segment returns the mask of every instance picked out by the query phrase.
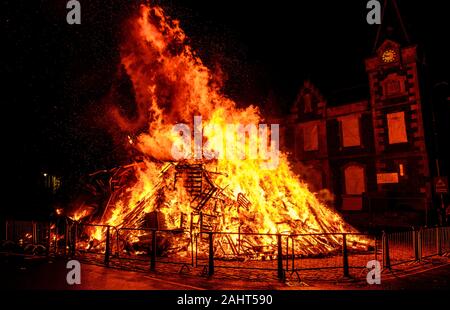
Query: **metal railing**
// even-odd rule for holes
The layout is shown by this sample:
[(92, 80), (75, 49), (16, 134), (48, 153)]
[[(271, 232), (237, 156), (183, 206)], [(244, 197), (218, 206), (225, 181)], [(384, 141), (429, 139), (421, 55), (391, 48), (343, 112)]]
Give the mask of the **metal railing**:
[[(67, 242), (67, 246), (72, 256), (83, 255), (103, 256), (104, 265), (109, 266), (110, 261), (113, 254), (118, 252), (118, 230), (115, 226), (96, 224), (87, 224), (73, 223), (69, 227)], [(95, 233), (96, 238), (89, 238)]]
[(421, 259), (422, 259), (437, 255), (441, 252), (441, 249), (439, 249), (439, 243), (437, 239), (439, 238), (440, 230), (437, 226), (436, 228), (425, 228), (419, 231), (420, 237), (420, 243)]
[(382, 239), (383, 249), (383, 267), (389, 269), (393, 266), (413, 262), (418, 262), (435, 256), (439, 256), (444, 254), (450, 252), (450, 227), (434, 227), (432, 228), (421, 228), (417, 230), (413, 229), (411, 231), (391, 233), (383, 233)]
[[(383, 233), (382, 238), (383, 254), (384, 252), (383, 259), (383, 266), (392, 266), (418, 260), (417, 255), (417, 240), (418, 236), (416, 230), (411, 230), (409, 231), (398, 232), (388, 233)], [(389, 255), (385, 255), (388, 250)]]
[(23, 255), (25, 247), (34, 248), (39, 245), (42, 251), (29, 251), (31, 255), (63, 255), (82, 258), (91, 257), (108, 267), (112, 263), (123, 267), (127, 264), (141, 264), (145, 270), (156, 271), (167, 266), (176, 266), (178, 272), (188, 271), (192, 268), (201, 268), (204, 276), (212, 276), (218, 273), (227, 273), (237, 277), (250, 275), (254, 270), (258, 274), (264, 273), (279, 279), (285, 279), (290, 276), (300, 279), (322, 271), (330, 270), (329, 274), (341, 277), (357, 277), (363, 275), (368, 262), (372, 260), (382, 261), (383, 268), (388, 269), (401, 264), (421, 261), (450, 252), (450, 227), (439, 227), (415, 229), (399, 232), (384, 233), (380, 236), (358, 233), (273, 234), (233, 232), (217, 232), (207, 231), (199, 232), (179, 230), (160, 230), (145, 228), (119, 228), (107, 225), (83, 224), (61, 220), (56, 222), (16, 221), (5, 221), (4, 235), (7, 243), (3, 242), (0, 252), (20, 250)]
[(442, 227), (440, 231), (440, 235), (441, 241), (440, 245), (441, 247), (442, 253), (450, 253), (450, 227)]
[[(207, 231), (196, 234), (196, 242), (195, 267), (202, 267), (204, 275), (212, 276), (218, 271), (226, 271), (234, 276), (251, 276), (248, 271), (256, 271), (265, 272), (275, 276), (280, 279), (285, 278), (285, 272), (284, 268), (288, 250), (287, 245), (288, 235), (284, 234), (229, 232), (215, 232)], [(263, 239), (265, 245), (257, 246), (255, 241)]]
[(51, 224), (46, 222), (30, 221), (25, 221), (7, 220), (5, 223), (4, 234), (5, 242), (0, 250), (3, 252), (17, 252), (28, 255), (40, 255), (48, 253), (50, 238), (49, 232), (51, 229)]
[[(190, 232), (178, 230), (159, 230), (147, 228), (119, 228), (116, 235), (117, 245), (117, 250), (116, 255), (119, 260), (132, 260), (150, 263), (150, 270), (155, 271), (157, 264), (166, 264), (181, 265), (181, 268), (188, 268), (194, 265), (194, 256), (195, 250), (192, 235)], [(136, 243), (140, 245), (136, 249)]]
[[(319, 233), (315, 234), (304, 234), (290, 235), (291, 246), (288, 255), (290, 263), (286, 265), (286, 271), (296, 275), (298, 278), (310, 274), (314, 271), (324, 269), (330, 269), (341, 270), (342, 277), (350, 277), (352, 269), (366, 269), (367, 262), (378, 258), (379, 254), (376, 239), (367, 234), (357, 233), (332, 233), (322, 234)], [(308, 244), (321, 243), (323, 250), (320, 254), (310, 253), (306, 253), (300, 248), (295, 246), (298, 243), (302, 244), (304, 248), (308, 248)], [(328, 243), (330, 238), (335, 242), (332, 244)], [(360, 274), (353, 272), (353, 276)], [(298, 253), (299, 249), (301, 253)]]

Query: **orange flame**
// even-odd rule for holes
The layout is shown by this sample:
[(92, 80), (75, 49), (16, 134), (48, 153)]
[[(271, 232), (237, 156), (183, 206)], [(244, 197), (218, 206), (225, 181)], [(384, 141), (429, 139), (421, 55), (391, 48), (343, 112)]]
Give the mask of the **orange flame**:
[[(236, 200), (240, 193), (250, 202), (245, 210), (224, 202), (215, 212), (223, 218), (215, 229), (222, 231), (237, 231), (237, 227), (243, 222), (248, 231), (263, 233), (314, 233), (355, 232), (335, 211), (322, 204), (303, 182), (292, 171), (286, 154), (280, 152), (276, 154), (279, 158), (277, 169), (265, 169), (261, 163), (267, 162), (267, 155), (262, 149), (274, 141), (267, 141), (270, 133), (247, 139), (242, 147), (245, 154), (244, 158), (223, 156), (234, 149), (230, 146), (238, 139), (236, 131), (227, 130), (228, 124), (258, 125), (263, 122), (259, 109), (254, 106), (238, 108), (235, 102), (225, 96), (209, 70), (186, 42), (186, 37), (178, 21), (169, 19), (159, 6), (141, 6), (139, 15), (130, 21), (128, 34), (121, 47), (121, 61), (133, 84), (139, 115), (138, 119), (128, 120), (115, 109), (113, 114), (121, 129), (127, 132), (135, 131), (141, 124), (146, 124), (147, 130), (136, 135), (131, 139), (129, 134), (127, 142), (147, 157), (143, 165), (135, 168), (136, 182), (128, 185), (127, 189), (115, 200), (102, 217), (101, 223), (116, 226), (132, 223), (138, 225), (132, 214), (141, 205), (144, 214), (157, 210), (164, 215), (164, 223), (167, 230), (181, 227), (180, 214), (193, 214), (191, 200), (184, 186), (173, 187), (171, 178), (161, 176), (161, 170), (168, 169), (156, 161), (173, 162), (171, 151), (174, 143), (180, 138), (173, 130), (173, 125), (179, 123), (192, 124), (194, 116), (202, 116), (203, 143), (207, 144), (206, 148), (219, 154), (218, 159), (208, 160), (201, 158), (191, 159), (189, 163), (202, 162), (206, 170), (221, 172), (214, 175), (213, 182), (231, 199)], [(259, 145), (258, 152), (262, 157), (252, 158), (248, 155), (253, 144)], [(322, 242), (311, 240), (310, 247)], [(99, 239), (102, 234), (99, 228), (95, 235)]]

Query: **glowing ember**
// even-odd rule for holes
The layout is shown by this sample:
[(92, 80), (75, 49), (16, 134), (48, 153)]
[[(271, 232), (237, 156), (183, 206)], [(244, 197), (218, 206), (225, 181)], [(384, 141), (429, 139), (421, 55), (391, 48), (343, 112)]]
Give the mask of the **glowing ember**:
[[(276, 150), (277, 164), (276, 169), (266, 169), (266, 165), (272, 158), (268, 154), (274, 155), (274, 132), (263, 131), (257, 136), (252, 135), (237, 152), (232, 149), (233, 142), (239, 138), (237, 131), (229, 130), (230, 124), (259, 125), (263, 120), (257, 107), (237, 108), (235, 103), (220, 92), (220, 82), (203, 64), (186, 42), (186, 37), (179, 25), (178, 21), (170, 20), (159, 7), (142, 6), (138, 16), (129, 20), (127, 37), (121, 48), (121, 60), (133, 84), (139, 115), (137, 119), (128, 120), (115, 109), (112, 114), (127, 138), (124, 142), (137, 149), (146, 158), (142, 163), (129, 166), (135, 178), (126, 180), (110, 199), (97, 218), (88, 217), (91, 222), (119, 227), (142, 227), (146, 221), (145, 216), (150, 213), (157, 214), (160, 229), (176, 229), (198, 231), (210, 230), (228, 232), (289, 233), (295, 234), (312, 233), (355, 232), (337, 213), (321, 203), (316, 197), (290, 168), (287, 155)], [(181, 123), (188, 124), (192, 129), (202, 131), (203, 158), (189, 145), (184, 149), (191, 159), (175, 161), (171, 152), (174, 144), (181, 139), (172, 126)], [(337, 236), (323, 236), (319, 238), (305, 238), (303, 244), (295, 245), (305, 253), (328, 253), (341, 245)], [(247, 242), (256, 246), (271, 246), (275, 238), (267, 237), (246, 237)], [(104, 228), (98, 228), (90, 234), (91, 238), (99, 240), (104, 239)], [(81, 208), (71, 218), (79, 220), (92, 213)], [(237, 243), (238, 235), (230, 235), (226, 248), (232, 252), (233, 244)], [(195, 127), (193, 122), (195, 116), (201, 116), (203, 125)], [(249, 155), (256, 144), (259, 157)], [(130, 234), (129, 240), (138, 240), (139, 233)], [(147, 124), (146, 132), (138, 131), (141, 124)], [(206, 152), (214, 152), (215, 158), (205, 156)], [(230, 154), (242, 154), (246, 156), (224, 156)], [(350, 241), (364, 242), (354, 237)]]

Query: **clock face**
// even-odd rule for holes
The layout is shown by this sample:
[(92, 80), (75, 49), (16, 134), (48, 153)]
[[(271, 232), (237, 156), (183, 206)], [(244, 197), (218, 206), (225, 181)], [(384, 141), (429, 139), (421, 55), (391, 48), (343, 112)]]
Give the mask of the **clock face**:
[(387, 49), (382, 53), (382, 57), (381, 57), (383, 62), (387, 63), (391, 63), (396, 61), (398, 56), (396, 51), (392, 49)]

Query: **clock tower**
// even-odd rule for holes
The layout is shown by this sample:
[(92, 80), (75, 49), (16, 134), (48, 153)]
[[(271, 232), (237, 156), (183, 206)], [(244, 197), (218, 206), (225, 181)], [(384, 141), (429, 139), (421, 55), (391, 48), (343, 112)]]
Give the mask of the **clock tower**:
[[(370, 94), (369, 106), (370, 106), (374, 131), (375, 167), (377, 183), (377, 192), (384, 194), (386, 202), (384, 208), (395, 205), (392, 201), (407, 197), (409, 198), (404, 207), (411, 209), (421, 217), (426, 218), (428, 209), (431, 199), (430, 175), (425, 140), (422, 108), (423, 104), (420, 83), (421, 62), (417, 46), (410, 44), (408, 36), (404, 28), (400, 14), (396, 14), (400, 26), (403, 31), (403, 37), (395, 40), (392, 35), (392, 28), (383, 29), (383, 22), (378, 31), (373, 55), (367, 59), (365, 64), (369, 82)], [(394, 9), (398, 12), (398, 8), (395, 4)]]

